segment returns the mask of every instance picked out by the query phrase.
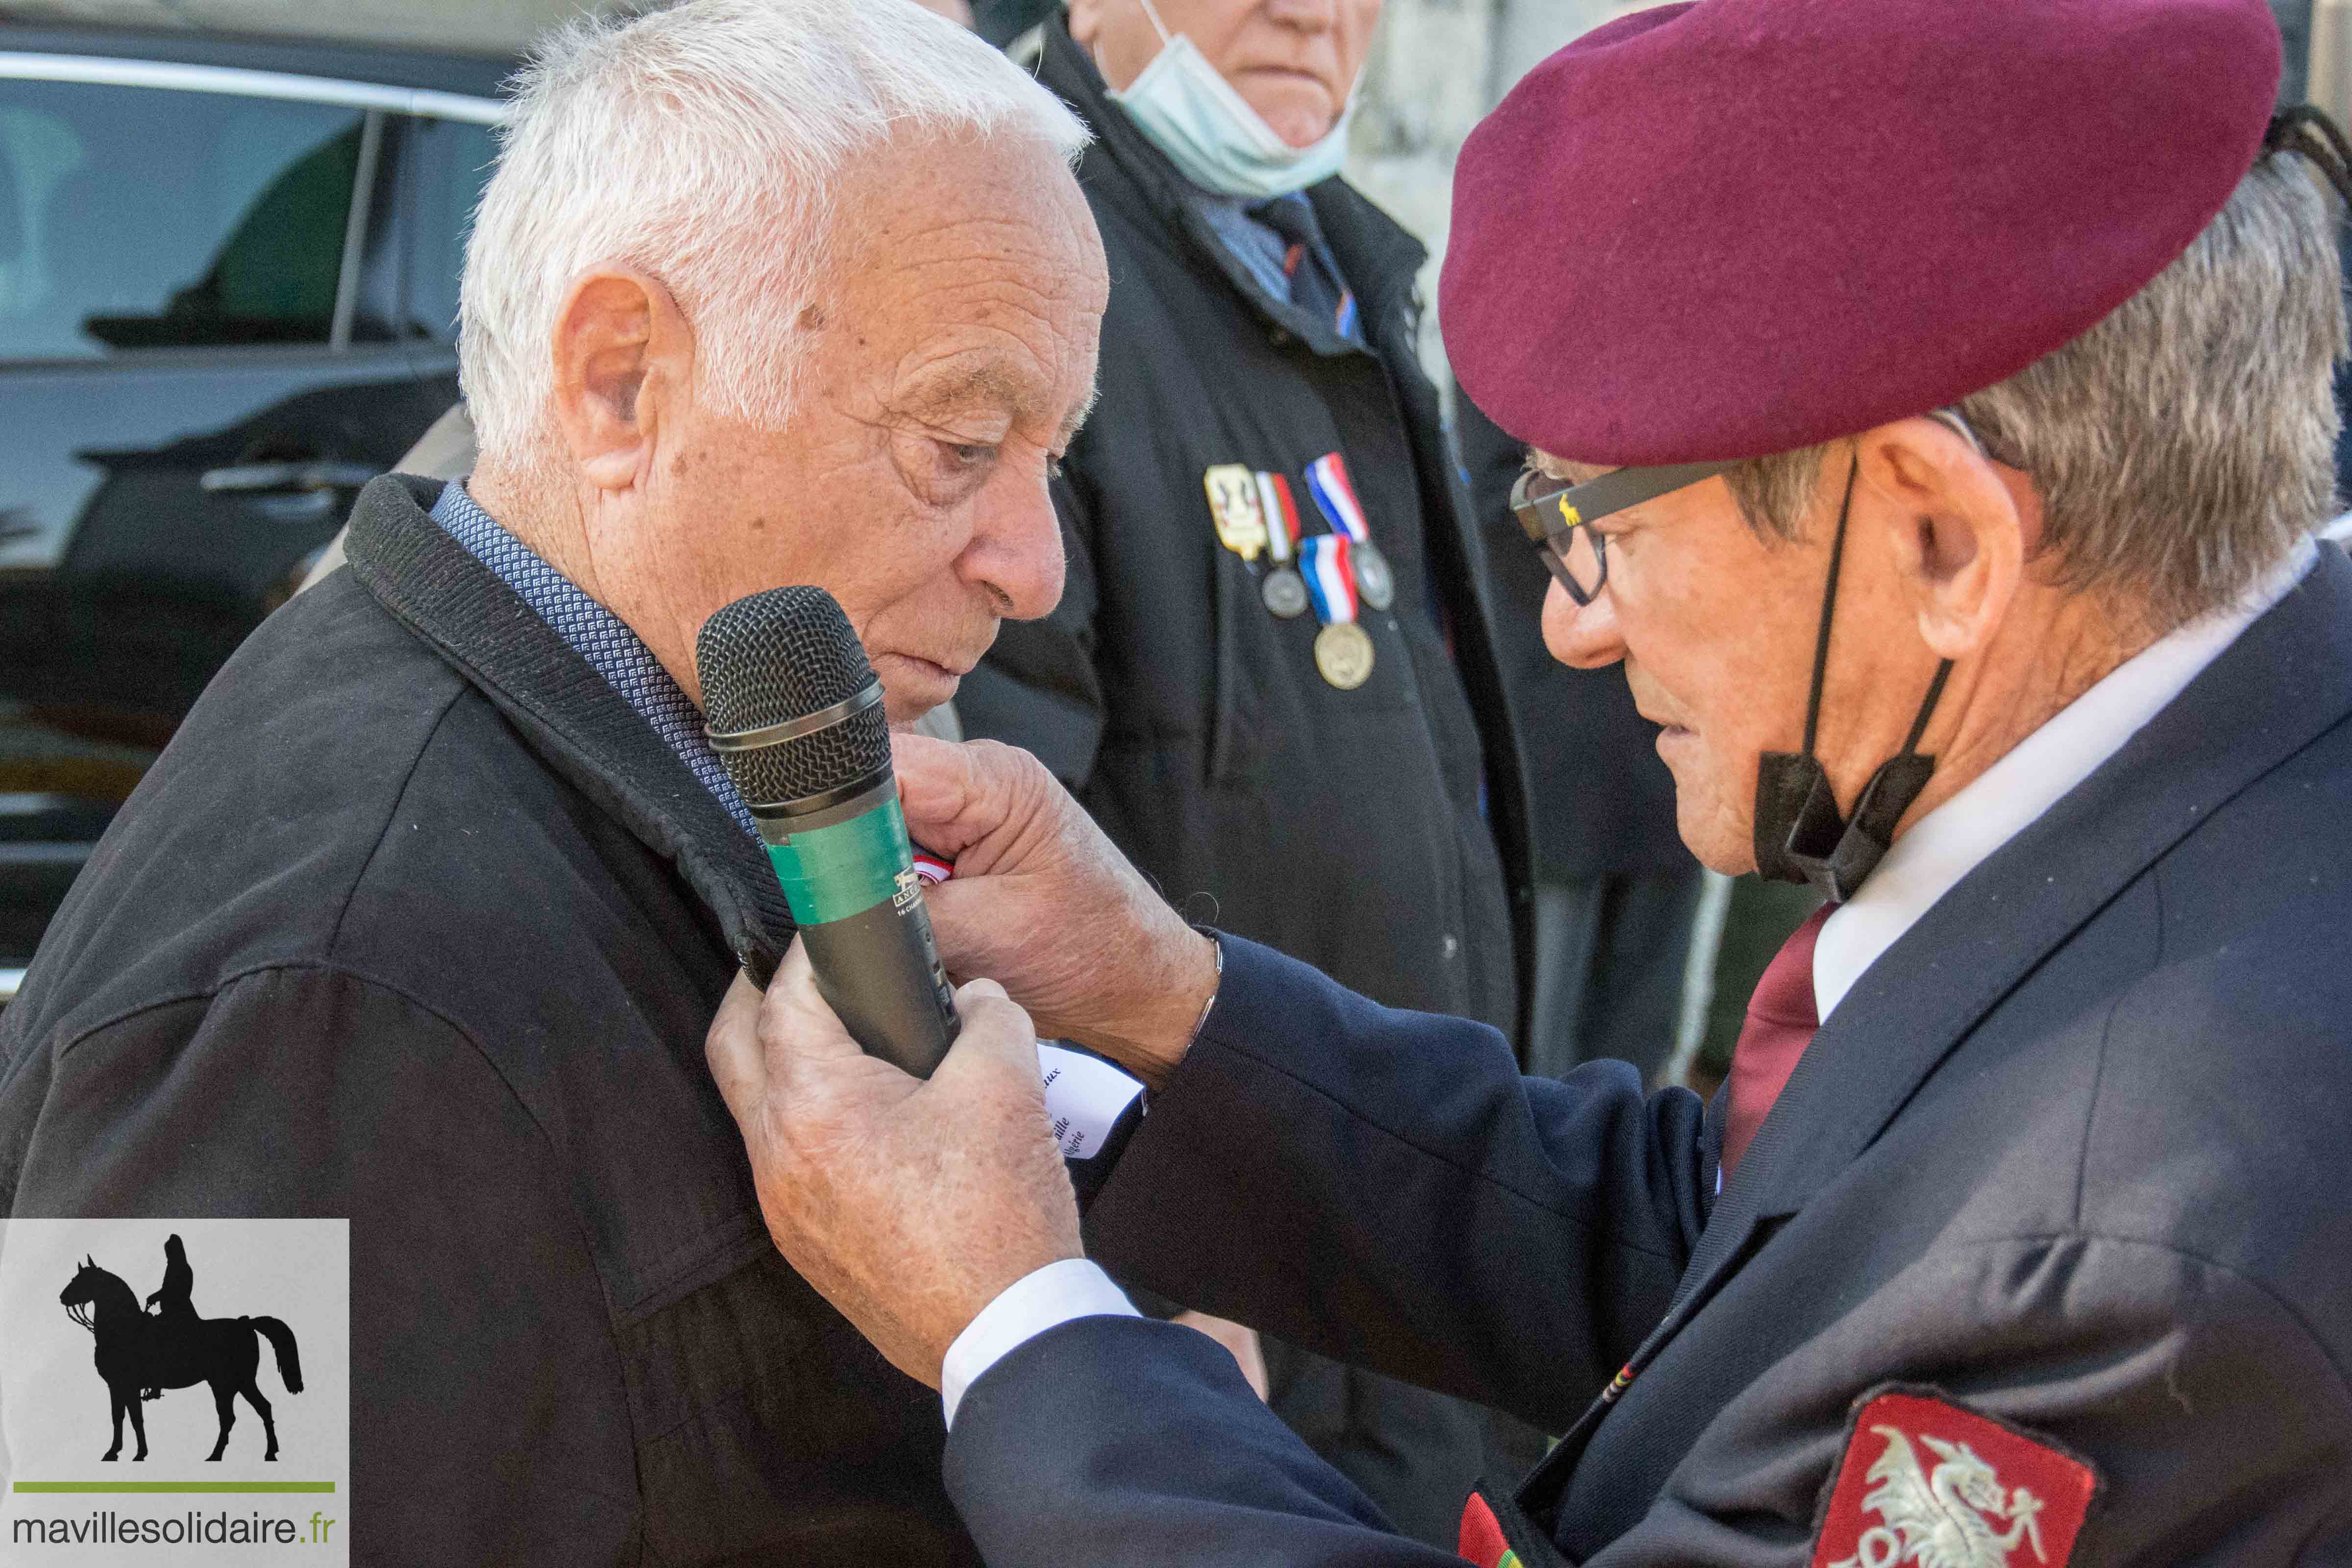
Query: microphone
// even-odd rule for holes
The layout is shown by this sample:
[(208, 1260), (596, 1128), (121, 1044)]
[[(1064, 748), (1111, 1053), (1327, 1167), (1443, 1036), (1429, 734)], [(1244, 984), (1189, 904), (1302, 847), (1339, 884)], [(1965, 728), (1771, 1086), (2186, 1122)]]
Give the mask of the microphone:
[(740, 598), (713, 613), (698, 632), (696, 655), (709, 742), (755, 820), (814, 967), (818, 990), (864, 1050), (918, 1077), (929, 1078), (961, 1026), (929, 921), (896, 785), (880, 684), (840, 605), (823, 588), (803, 585), (777, 588)]

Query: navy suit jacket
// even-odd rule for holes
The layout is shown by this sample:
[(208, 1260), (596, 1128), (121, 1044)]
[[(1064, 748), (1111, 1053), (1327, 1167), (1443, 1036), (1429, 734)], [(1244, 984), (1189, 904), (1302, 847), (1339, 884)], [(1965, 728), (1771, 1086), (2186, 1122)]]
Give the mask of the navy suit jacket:
[[(2352, 565), (2335, 551), (2109, 762), (1949, 892), (1864, 974), (1815, 1039), (1734, 1178), (1714, 1197), (1717, 1123), (1680, 1089), (1648, 1097), (1625, 1066), (1595, 1062), (1559, 1082), (1518, 1078), (1505, 1041), (1471, 1023), (1379, 1009), (1267, 950), (1230, 942), (1222, 999), (1088, 1216), (1092, 1251), (1122, 1277), (1341, 1358), (1507, 1408), (1566, 1437), (1519, 1500), (1570, 1563), (1805, 1563), (1858, 1399), (1887, 1383), (1924, 1386), (2089, 1460), (2104, 1488), (2070, 1558), (2079, 1563), (2338, 1563), (2352, 1556)], [(1090, 1318), (1041, 1334), (974, 1382), (949, 1436), (947, 1483), (992, 1565), (1437, 1563), (1451, 1558), (1386, 1533), (1372, 1509), (1257, 1405), (1220, 1348), (1165, 1322)], [(1612, 1405), (1592, 1400), (1622, 1364), (1634, 1376)]]

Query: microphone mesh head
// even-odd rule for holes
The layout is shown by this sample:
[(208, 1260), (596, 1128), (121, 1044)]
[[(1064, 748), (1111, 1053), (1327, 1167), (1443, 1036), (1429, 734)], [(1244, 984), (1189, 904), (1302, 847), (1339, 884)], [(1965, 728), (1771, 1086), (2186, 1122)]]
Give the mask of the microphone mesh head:
[[(855, 697), (876, 679), (863, 647), (836, 602), (822, 587), (797, 585), (769, 590), (730, 603), (708, 618), (698, 636), (697, 660), (708, 724), (715, 733), (742, 732), (802, 718)], [(773, 805), (839, 790), (889, 769), (890, 746), (885, 710), (878, 703), (805, 736), (753, 750), (718, 753), (748, 805)]]

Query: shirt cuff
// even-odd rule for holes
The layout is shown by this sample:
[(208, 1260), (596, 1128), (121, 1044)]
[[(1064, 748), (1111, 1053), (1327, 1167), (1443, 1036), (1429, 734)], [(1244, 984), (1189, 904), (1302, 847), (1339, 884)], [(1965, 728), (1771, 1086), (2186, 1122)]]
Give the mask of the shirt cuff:
[(951, 1427), (960, 1403), (969, 1387), (1005, 1355), (1039, 1334), (1069, 1321), (1092, 1315), (1140, 1316), (1136, 1308), (1097, 1264), (1085, 1258), (1063, 1259), (1036, 1269), (1007, 1288), (971, 1321), (949, 1348), (942, 1364), (941, 1398), (946, 1422)]
[(1047, 1118), (1066, 1160), (1077, 1161), (1101, 1155), (1124, 1114), (1145, 1091), (1142, 1083), (1108, 1061), (1044, 1040), (1037, 1047)]

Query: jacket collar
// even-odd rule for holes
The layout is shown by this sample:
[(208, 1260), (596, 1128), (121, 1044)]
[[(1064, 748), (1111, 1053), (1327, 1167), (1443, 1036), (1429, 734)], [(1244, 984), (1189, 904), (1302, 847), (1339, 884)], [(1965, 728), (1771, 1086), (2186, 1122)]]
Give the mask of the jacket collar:
[[(1097, 137), (1079, 166), (1082, 182), (1173, 233), (1238, 291), (1269, 323), (1297, 334), (1319, 353), (1331, 354), (1358, 351), (1330, 325), (1271, 296), (1217, 236), (1202, 213), (1209, 195), (1190, 183), (1109, 97), (1099, 71), (1057, 15), (1045, 25), (1037, 78), (1070, 105)], [(1368, 338), (1428, 258), (1425, 247), (1337, 175), (1310, 187), (1307, 194), (1341, 273), (1357, 295)]]
[(360, 494), (346, 548), (354, 576), (393, 616), (485, 693), (547, 763), (677, 869), (713, 915), (738, 960), (763, 984), (793, 931), (789, 908), (764, 857), (649, 724), (537, 614), (427, 514), (442, 489), (440, 481), (394, 474), (373, 480)]

